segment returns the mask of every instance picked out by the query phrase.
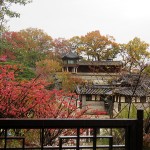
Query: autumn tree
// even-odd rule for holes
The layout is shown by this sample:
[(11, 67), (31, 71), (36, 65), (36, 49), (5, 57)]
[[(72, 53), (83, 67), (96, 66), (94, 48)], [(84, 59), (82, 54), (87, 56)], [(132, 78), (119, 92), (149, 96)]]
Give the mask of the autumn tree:
[(73, 77), (71, 73), (67, 72), (60, 72), (62, 73), (58, 73), (57, 76), (58, 81), (62, 82), (61, 83), (62, 88), (61, 86), (61, 88), (66, 91), (74, 92), (78, 84), (79, 85), (80, 85), (84, 83), (84, 80), (76, 77)]
[(69, 52), (71, 49), (71, 47), (68, 41), (69, 40), (67, 40), (64, 38), (56, 38), (58, 39), (54, 39), (52, 43), (53, 47), (53, 51), (55, 55), (59, 58), (60, 58), (62, 54)]
[(140, 71), (142, 70), (140, 69), (145, 69), (146, 65), (147, 67), (147, 62), (150, 57), (150, 53), (148, 52), (149, 44), (137, 37), (134, 38), (134, 39), (130, 41), (126, 44), (122, 44), (120, 49), (120, 53), (119, 53), (122, 58), (122, 61), (123, 59), (125, 69), (126, 69), (130, 72), (134, 70), (135, 69), (139, 70)]
[(36, 62), (36, 73), (39, 77), (40, 74), (40, 78), (45, 79), (50, 82), (52, 83), (46, 88), (51, 89), (55, 88), (58, 89), (64, 89), (62, 90), (67, 91), (74, 92), (75, 89), (77, 85), (82, 83), (84, 81), (78, 78), (73, 78), (71, 74), (72, 73), (67, 72), (63, 72), (61, 71), (62, 67), (60, 63), (58, 61), (54, 60), (44, 59), (46, 60), (42, 60), (38, 62)]
[(75, 36), (73, 37), (68, 40), (70, 44), (74, 51), (72, 52), (75, 52), (79, 54), (80, 56), (80, 50), (79, 49), (82, 44), (82, 42), (81, 37), (77, 36)]
[(59, 71), (61, 71), (61, 67), (62, 68), (60, 63), (55, 60), (45, 59), (37, 62), (36, 63), (36, 71), (37, 75), (39, 75), (43, 78), (49, 80), (47, 81), (52, 81), (53, 79), (52, 77)]
[[(19, 72), (18, 67), (14, 66), (6, 65), (2, 66), (1, 64), (0, 69), (0, 88), (1, 86), (0, 95), (0, 103), (1, 101), (0, 110), (0, 117), (2, 118), (6, 118), (6, 117), (10, 118), (27, 117), (27, 113), (37, 105), (40, 98), (40, 96), (38, 99), (38, 95), (35, 92), (43, 88), (42, 82), (40, 85), (40, 82), (36, 82), (35, 80), (30, 81), (22, 81), (18, 82), (16, 78), (16, 74)], [(36, 98), (35, 99), (34, 94), (36, 94)], [(33, 89), (35, 88), (36, 90)], [(31, 99), (32, 97), (32, 101)]]
[(15, 49), (20, 48), (24, 48), (25, 44), (25, 41), (23, 37), (21, 37), (21, 36), (18, 32), (10, 31), (9, 32), (7, 31), (3, 33), (2, 36), (2, 40), (4, 40), (8, 42), (8, 45), (13, 46), (10, 48)]
[(88, 57), (88, 59), (97, 60), (102, 60), (110, 58), (114, 58), (118, 52), (118, 45), (115, 41), (114, 37), (112, 36), (105, 36), (101, 35), (99, 31), (93, 31), (86, 34), (86, 35), (81, 37), (82, 43), (82, 44), (79, 49), (80, 51), (85, 53)]
[[(0, 93), (0, 118), (82, 118), (87, 110), (87, 109), (80, 110), (76, 105), (77, 96), (73, 93), (63, 91), (54, 89), (55, 90), (47, 90), (45, 87), (49, 84), (42, 80), (34, 79), (33, 79), (29, 81), (17, 81), (16, 78), (17, 74), (19, 70), (16, 66), (4, 65), (5, 66), (0, 66), (0, 88), (1, 86)], [(51, 146), (55, 141), (55, 140), (64, 130), (60, 130), (48, 129), (44, 131), (46, 135), (50, 135), (44, 137), (45, 139), (44, 140), (46, 144), (50, 144)], [(51, 140), (48, 140), (48, 143), (46, 139), (50, 137)], [(25, 130), (24, 129), (21, 133), (25, 132)], [(48, 132), (51, 134), (46, 134)], [(67, 131), (65, 130), (65, 134)]]
[(23, 30), (22, 30), (18, 33), (20, 34), (23, 39), (24, 37), (25, 43), (26, 41), (26, 45), (25, 49), (29, 51), (32, 50), (34, 50), (44, 52), (50, 50), (52, 47), (52, 37), (50, 36), (42, 30), (41, 29), (33, 28), (28, 28)]
[(4, 32), (2, 35), (2, 40), (0, 41), (1, 55), (6, 55), (8, 60), (11, 61), (21, 63), (27, 66), (31, 67), (35, 67), (35, 62), (45, 58), (46, 56), (45, 52), (36, 50), (31, 48), (29, 52), (28, 48), (28, 44), (25, 37), (24, 37), (19, 33), (21, 32)]
[[(19, 32), (4, 32), (2, 35), (0, 43), (1, 54), (6, 55), (8, 60), (14, 60), (18, 58), (21, 58), (22, 61), (24, 56), (25, 56), (23, 52), (24, 47), (25, 43), (24, 39), (17, 33)], [(24, 51), (25, 53), (25, 50)]]

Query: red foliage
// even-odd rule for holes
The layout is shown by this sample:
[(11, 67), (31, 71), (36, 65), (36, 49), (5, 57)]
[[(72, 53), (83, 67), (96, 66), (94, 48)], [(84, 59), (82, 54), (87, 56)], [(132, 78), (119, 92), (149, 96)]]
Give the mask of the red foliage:
[(24, 48), (25, 42), (24, 38), (17, 32), (5, 32), (4, 34), (3, 32), (2, 38), (4, 39), (14, 47), (12, 48)]
[(7, 56), (5, 55), (1, 55), (0, 58), (0, 62), (6, 62), (7, 58)]
[(3, 54), (7, 56), (7, 58), (11, 60), (15, 60), (16, 58), (16, 51), (19, 49), (24, 49), (26, 45), (25, 39), (23, 39), (23, 37), (17, 32), (4, 32), (2, 35), (2, 40), (4, 41), (5, 47), (4, 49), (3, 47)]
[(20, 118), (26, 117), (45, 118), (78, 118), (82, 116), (86, 111), (87, 110), (81, 111), (79, 111), (75, 104), (75, 100), (73, 98), (77, 97), (75, 96), (77, 95), (70, 93), (66, 93), (63, 91), (53, 90), (49, 90), (45, 89), (46, 84), (44, 81), (36, 79), (32, 79), (31, 81), (17, 81), (15, 78), (15, 74), (17, 69), (14, 65), (14, 67), (7, 65), (4, 66), (0, 66), (0, 117), (3, 118), (13, 118), (11, 117)]

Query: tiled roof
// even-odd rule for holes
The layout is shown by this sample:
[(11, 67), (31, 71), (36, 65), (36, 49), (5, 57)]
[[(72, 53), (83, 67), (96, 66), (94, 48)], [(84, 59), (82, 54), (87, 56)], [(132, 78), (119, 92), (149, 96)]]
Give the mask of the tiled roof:
[(62, 55), (62, 59), (69, 58), (74, 59), (78, 59), (83, 58), (76, 53), (74, 53), (70, 51), (70, 52), (67, 53)]
[(93, 94), (94, 95), (105, 94), (109, 95), (112, 94), (112, 88), (109, 86), (84, 86), (80, 87), (76, 87), (78, 88), (76, 90), (77, 94)]
[(114, 80), (113, 83), (114, 85), (118, 83), (118, 85), (120, 85), (122, 87), (127, 87), (126, 84), (127, 86), (128, 84), (128, 88), (130, 84), (130, 87), (134, 87), (135, 86), (139, 88), (148, 89), (150, 89), (150, 77), (145, 75), (141, 76), (138, 74), (127, 74), (122, 76), (117, 80)]
[(76, 90), (77, 94), (85, 94), (100, 95), (108, 95), (117, 94), (129, 96), (137, 96), (139, 97), (146, 96), (150, 95), (150, 92), (147, 88), (147, 90), (140, 86), (136, 88), (136, 89), (135, 91), (134, 87), (116, 87), (116, 88), (109, 85), (103, 86), (105, 85), (101, 85), (99, 86), (87, 86), (77, 87)]
[(122, 95), (131, 96), (139, 96), (137, 97), (148, 96), (150, 92), (150, 91), (145, 89), (141, 87), (138, 87), (134, 89), (134, 87), (119, 87), (117, 90), (116, 88), (114, 93)]

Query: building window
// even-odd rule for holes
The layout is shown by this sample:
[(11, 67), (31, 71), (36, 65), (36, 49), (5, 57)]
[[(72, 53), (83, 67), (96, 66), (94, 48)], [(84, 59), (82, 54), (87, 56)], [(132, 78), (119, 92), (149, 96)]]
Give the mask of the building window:
[(64, 60), (63, 63), (66, 64), (67, 64), (67, 60)]
[(140, 103), (140, 98), (138, 96), (136, 99), (136, 102)]
[(87, 101), (91, 101), (92, 99), (92, 95), (86, 95), (86, 99)]
[(96, 101), (100, 101), (100, 96), (98, 94), (96, 97)]
[(136, 102), (136, 97), (132, 97), (132, 102)]
[(146, 101), (146, 96), (144, 96), (140, 97), (140, 99), (141, 103), (145, 103)]
[(122, 96), (121, 98), (121, 102), (125, 102), (125, 97)]
[(92, 101), (95, 101), (95, 97), (97, 96), (93, 95), (92, 96)]
[(100, 101), (100, 96), (98, 95), (86, 95), (86, 100), (89, 101)]
[(125, 96), (125, 101), (126, 103), (130, 103), (131, 101), (131, 96)]
[(150, 102), (150, 97), (146, 97), (146, 102)]
[(77, 62), (74, 60), (68, 60), (68, 64), (75, 64)]

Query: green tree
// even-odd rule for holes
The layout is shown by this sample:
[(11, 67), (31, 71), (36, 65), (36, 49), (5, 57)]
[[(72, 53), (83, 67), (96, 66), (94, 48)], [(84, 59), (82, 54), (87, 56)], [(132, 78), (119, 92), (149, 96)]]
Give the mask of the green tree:
[[(29, 50), (31, 51), (24, 51), (23, 49), (22, 54), (24, 55), (20, 55), (24, 57), (22, 57), (23, 59), (22, 60), (23, 64), (29, 67), (35, 68), (36, 66), (36, 62), (40, 61), (46, 58), (46, 54), (39, 51), (37, 51), (33, 49)], [(20, 60), (21, 63), (21, 56), (19, 60)]]
[(11, 5), (13, 4), (26, 5), (26, 4), (31, 2), (33, 0), (0, 0), (0, 32), (2, 33), (4, 29), (5, 29), (4, 24), (6, 20), (6, 17), (12, 18), (15, 17), (19, 17), (20, 15), (18, 12), (14, 11), (11, 10)]

